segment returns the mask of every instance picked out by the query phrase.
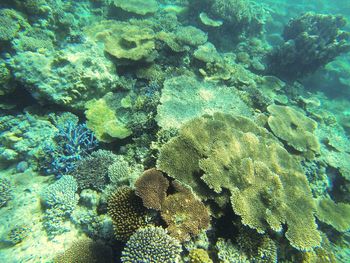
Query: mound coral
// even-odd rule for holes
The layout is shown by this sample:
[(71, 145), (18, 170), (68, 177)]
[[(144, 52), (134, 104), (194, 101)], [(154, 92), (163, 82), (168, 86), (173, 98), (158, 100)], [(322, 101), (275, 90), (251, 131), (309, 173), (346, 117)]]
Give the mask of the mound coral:
[(267, 107), (268, 112), (271, 114), (268, 119), (268, 124), (274, 134), (279, 138), (284, 141), (290, 146), (296, 150), (304, 153), (311, 158), (315, 154), (320, 153), (320, 146), (315, 135), (313, 133), (317, 127), (317, 122), (309, 118), (303, 113), (292, 108), (288, 106), (271, 105)]
[(262, 233), (270, 229), (278, 232), (282, 230), (282, 225), (286, 224), (288, 228), (285, 234), (291, 245), (300, 250), (307, 250), (319, 245), (321, 239), (314, 219), (315, 205), (307, 179), (298, 163), (266, 129), (258, 126), (247, 118), (218, 113), (211, 116), (205, 115), (188, 122), (181, 128), (178, 136), (172, 139), (162, 147), (158, 161), (158, 169), (165, 172), (170, 176), (187, 184), (201, 197), (208, 199), (213, 199), (215, 194), (224, 195), (223, 189), (227, 189), (231, 194), (231, 204), (234, 212), (240, 215), (244, 224)]
[(346, 21), (344, 17), (331, 15), (317, 14), (309, 12), (302, 15), (289, 21), (288, 25), (284, 29), (283, 37), (285, 42), (281, 45), (273, 50), (269, 57), (270, 71), (280, 76), (289, 80), (293, 80), (304, 77), (330, 62), (342, 53), (350, 50), (349, 33), (341, 30), (346, 25)]
[(125, 11), (141, 15), (145, 15), (149, 13), (155, 13), (158, 9), (158, 2), (155, 0), (149, 0), (145, 1), (141, 0), (114, 0), (113, 2), (116, 7), (119, 7)]
[(109, 182), (108, 171), (109, 166), (116, 160), (116, 156), (112, 152), (104, 150), (99, 150), (94, 152), (90, 155), (82, 159), (76, 164), (76, 168), (74, 170), (71, 174), (74, 176), (77, 181), (80, 190), (89, 188), (94, 189), (98, 191), (102, 191), (106, 187)]
[(113, 262), (112, 257), (112, 252), (111, 248), (99, 241), (94, 241), (90, 239), (86, 238), (74, 242), (71, 247), (62, 253), (56, 256), (53, 261), (55, 263), (85, 263), (89, 262), (93, 263), (94, 262), (109, 263)]
[(122, 252), (121, 262), (124, 263), (154, 262), (171, 263), (175, 263), (179, 262), (180, 258), (181, 248), (180, 243), (175, 239), (169, 236), (163, 228), (159, 227), (147, 226), (149, 227), (142, 228), (138, 230), (131, 236)]
[(209, 226), (210, 220), (210, 216), (208, 211), (204, 204), (199, 200), (196, 197), (189, 188), (187, 188), (176, 181), (172, 183), (175, 189), (175, 193), (167, 196), (163, 202), (162, 207), (161, 216), (167, 225), (167, 229), (170, 235), (178, 240), (183, 241), (189, 240), (191, 236), (195, 236), (199, 234), (201, 230), (206, 230)]
[(118, 240), (125, 241), (138, 229), (147, 225), (149, 221), (146, 209), (142, 206), (142, 201), (139, 197), (135, 195), (134, 191), (128, 187), (121, 187), (116, 191), (111, 194), (108, 200), (108, 213), (112, 219), (114, 228), (115, 235)]
[(152, 169), (146, 170), (138, 179), (135, 183), (135, 194), (141, 198), (145, 207), (150, 209), (161, 210), (163, 203), (166, 197), (166, 193), (169, 186), (169, 182), (167, 178), (165, 178), (161, 172), (157, 170), (153, 168)]
[(350, 230), (350, 204), (342, 203), (336, 203), (332, 200), (329, 198), (321, 198), (318, 202), (317, 211), (316, 215), (319, 220), (325, 223), (330, 225), (340, 232), (345, 232)]

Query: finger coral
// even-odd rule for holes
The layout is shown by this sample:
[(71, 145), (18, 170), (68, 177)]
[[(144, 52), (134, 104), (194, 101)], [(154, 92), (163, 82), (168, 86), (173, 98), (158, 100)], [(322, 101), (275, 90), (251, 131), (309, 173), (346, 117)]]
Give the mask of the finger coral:
[(161, 172), (153, 168), (152, 169), (146, 170), (138, 179), (135, 183), (136, 190), (135, 191), (136, 195), (140, 197), (143, 201), (143, 205), (147, 208), (158, 210), (161, 210), (163, 201), (166, 197), (166, 193), (169, 186), (169, 182), (167, 178), (165, 178)]
[(115, 235), (118, 240), (125, 241), (138, 229), (141, 227), (146, 226), (149, 220), (148, 219), (146, 209), (142, 206), (142, 201), (139, 197), (135, 195), (134, 191), (128, 187), (122, 187), (118, 189), (118, 190), (111, 194), (108, 200), (108, 213), (112, 219), (114, 228)]
[(162, 147), (158, 161), (158, 169), (165, 172), (170, 176), (184, 182), (192, 187), (195, 192), (212, 199), (214, 194), (223, 194), (223, 189), (227, 189), (231, 194), (231, 204), (234, 212), (240, 215), (244, 224), (262, 233), (270, 229), (278, 232), (282, 230), (282, 225), (286, 224), (288, 228), (285, 234), (291, 245), (300, 250), (307, 250), (319, 245), (321, 239), (314, 219), (315, 205), (306, 177), (303, 173), (300, 165), (266, 129), (258, 126), (247, 118), (218, 113), (211, 116), (205, 115), (188, 122), (180, 129), (179, 136), (172, 139)]
[(169, 236), (163, 228), (159, 227), (147, 226), (149, 227), (142, 228), (138, 230), (131, 236), (122, 252), (121, 263), (134, 263), (145, 262), (149, 263), (153, 262), (172, 263), (178, 263), (180, 259), (181, 247), (180, 243), (175, 239)]

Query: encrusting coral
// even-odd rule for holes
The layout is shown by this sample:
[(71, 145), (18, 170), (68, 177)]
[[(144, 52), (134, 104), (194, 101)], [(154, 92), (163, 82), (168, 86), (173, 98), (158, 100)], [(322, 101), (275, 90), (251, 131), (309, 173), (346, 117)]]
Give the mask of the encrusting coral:
[(125, 186), (120, 188), (111, 194), (108, 200), (108, 213), (112, 219), (114, 228), (115, 235), (117, 239), (123, 241), (127, 241), (130, 236), (138, 229), (147, 225), (150, 220), (147, 214), (146, 208), (144, 208), (142, 204), (142, 200), (137, 196), (131, 188)]
[(167, 225), (167, 229), (170, 235), (178, 240), (183, 241), (189, 240), (193, 236), (195, 236), (199, 234), (201, 230), (208, 229), (210, 221), (210, 217), (208, 209), (205, 206), (192, 192), (191, 189), (186, 187), (180, 183), (175, 180), (172, 184), (175, 189), (175, 193), (167, 196), (164, 201), (162, 205), (161, 216)]
[(279, 138), (284, 141), (290, 146), (296, 150), (302, 152), (306, 154), (306, 156), (312, 157), (316, 154), (320, 154), (320, 145), (314, 133), (314, 132), (317, 127), (317, 122), (309, 118), (304, 114), (300, 111), (298, 111), (289, 106), (271, 105), (266, 108), (270, 114), (268, 120), (268, 124), (274, 134)]
[(165, 172), (170, 176), (191, 186), (199, 196), (213, 199), (214, 193), (223, 194), (223, 189), (229, 190), (231, 194), (231, 203), (234, 212), (242, 217), (242, 223), (262, 233), (270, 229), (278, 232), (282, 230), (282, 225), (286, 224), (288, 228), (285, 234), (291, 245), (300, 250), (308, 250), (320, 244), (320, 237), (314, 217), (315, 205), (306, 177), (298, 163), (266, 129), (258, 126), (247, 118), (219, 113), (216, 113), (212, 116), (205, 115), (188, 122), (180, 129), (179, 136), (172, 139), (162, 147), (158, 161), (158, 169)]
[(141, 198), (145, 207), (150, 209), (161, 210), (163, 203), (166, 197), (167, 190), (169, 186), (169, 180), (163, 176), (162, 172), (158, 171), (152, 167), (151, 169), (147, 170), (139, 177), (135, 183), (135, 194)]
[(164, 229), (160, 227), (149, 226), (147, 227), (141, 228), (138, 230), (131, 236), (122, 252), (121, 261), (123, 263), (155, 262), (170, 263), (176, 263), (180, 261), (181, 246), (179, 242), (174, 238), (168, 235)]

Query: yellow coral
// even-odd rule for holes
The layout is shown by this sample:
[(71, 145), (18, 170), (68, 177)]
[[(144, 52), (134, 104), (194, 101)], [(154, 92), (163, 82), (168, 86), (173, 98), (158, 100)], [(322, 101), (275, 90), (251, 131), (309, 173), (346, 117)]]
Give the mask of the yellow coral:
[(208, 254), (206, 250), (202, 249), (192, 249), (189, 254), (189, 262), (192, 263), (211, 263), (214, 262), (210, 259)]

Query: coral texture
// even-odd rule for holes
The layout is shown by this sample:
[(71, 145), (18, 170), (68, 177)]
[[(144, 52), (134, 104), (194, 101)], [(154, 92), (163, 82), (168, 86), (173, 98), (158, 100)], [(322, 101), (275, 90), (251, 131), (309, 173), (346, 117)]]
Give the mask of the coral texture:
[(13, 195), (12, 194), (12, 186), (9, 180), (4, 178), (1, 178), (0, 181), (0, 208), (6, 205), (8, 201), (12, 199)]
[(138, 230), (131, 236), (122, 252), (121, 263), (134, 263), (145, 262), (149, 263), (154, 262), (171, 263), (175, 263), (179, 262), (180, 258), (181, 247), (179, 242), (175, 239), (169, 236), (163, 228), (159, 227), (147, 226), (149, 227), (142, 228)]
[(212, 263), (214, 262), (210, 259), (207, 251), (203, 249), (192, 249), (189, 254), (189, 263)]
[(213, 198), (214, 193), (222, 193), (223, 189), (229, 190), (231, 194), (231, 203), (234, 212), (242, 217), (242, 223), (262, 233), (270, 228), (278, 232), (282, 230), (282, 224), (287, 224), (288, 228), (286, 235), (292, 246), (302, 250), (306, 250), (319, 245), (320, 237), (314, 217), (315, 205), (306, 177), (297, 161), (289, 154), (269, 132), (244, 117), (226, 115), (216, 112), (213, 116), (204, 116), (188, 122), (180, 129), (180, 135), (172, 139), (162, 147), (158, 162), (158, 168), (170, 176), (191, 186), (195, 192), (204, 198)]
[(123, 10), (141, 15), (145, 15), (149, 13), (153, 13), (157, 11), (158, 9), (158, 2), (155, 0), (149, 0), (145, 1), (139, 0), (114, 0), (113, 2), (115, 6), (122, 8)]

